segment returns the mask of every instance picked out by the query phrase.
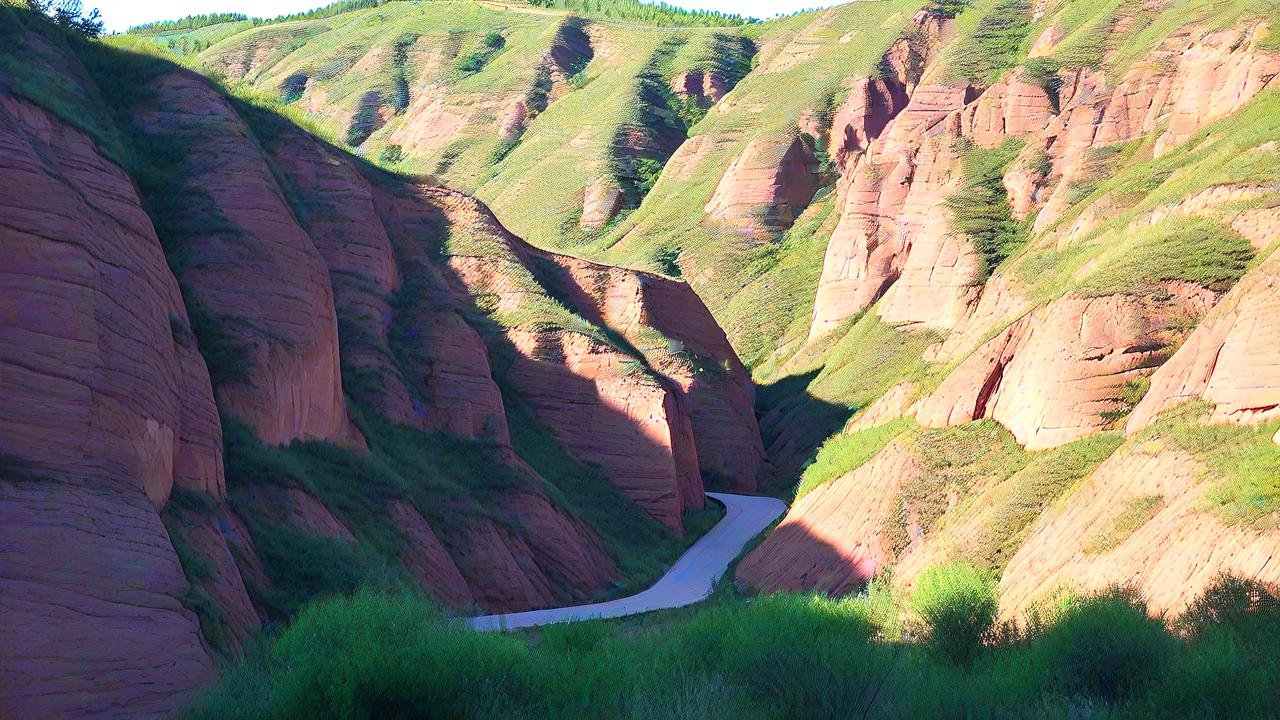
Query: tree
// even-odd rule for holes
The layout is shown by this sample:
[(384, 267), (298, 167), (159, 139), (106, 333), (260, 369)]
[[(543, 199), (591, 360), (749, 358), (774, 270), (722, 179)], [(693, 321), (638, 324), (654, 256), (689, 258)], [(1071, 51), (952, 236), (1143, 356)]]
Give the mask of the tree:
[(95, 8), (88, 13), (84, 13), (82, 0), (27, 0), (28, 7), (33, 11), (51, 18), (54, 23), (62, 27), (76, 32), (88, 38), (98, 38), (103, 33), (104, 25), (99, 10)]

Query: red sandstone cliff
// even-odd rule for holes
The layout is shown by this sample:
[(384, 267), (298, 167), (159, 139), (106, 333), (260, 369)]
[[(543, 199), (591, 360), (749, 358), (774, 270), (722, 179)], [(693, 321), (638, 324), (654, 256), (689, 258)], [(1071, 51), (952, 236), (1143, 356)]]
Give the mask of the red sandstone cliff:
[[(1277, 417), (1274, 341), (1275, 256), (1252, 268), (1229, 292), (1183, 280), (1107, 293), (1069, 291), (1103, 265), (1090, 262), (1051, 291), (1036, 285), (1039, 278), (987, 267), (975, 242), (952, 227), (948, 202), (964, 186), (959, 142), (993, 150), (1012, 138), (1024, 144), (1002, 179), (1011, 215), (1028, 223), (1028, 241), (1037, 252), (1070, 252), (1115, 212), (1117, 203), (1105, 197), (1082, 209), (1073, 206), (1101, 151), (1143, 138), (1157, 157), (1178, 151), (1204, 127), (1245, 107), (1280, 77), (1280, 57), (1257, 46), (1264, 27), (1253, 23), (1214, 33), (1193, 27), (1169, 35), (1150, 58), (1115, 79), (1095, 72), (1065, 72), (1053, 95), (1018, 68), (988, 87), (944, 81), (927, 66), (928, 50), (914, 86), (891, 75), (857, 80), (838, 114), (830, 145), (841, 165), (838, 225), (829, 240), (809, 336), (814, 342), (863, 310), (908, 333), (926, 329), (940, 339), (924, 354), (935, 383), (901, 382), (848, 426), (855, 433), (906, 415), (907, 427), (946, 428), (989, 417), (1007, 428), (1034, 465), (1042, 452), (1114, 428), (1127, 413), (1130, 439), (1082, 480), (1068, 502), (1035, 509), (1035, 521), (1002, 567), (1002, 612), (1013, 618), (1046, 593), (1066, 586), (1093, 591), (1114, 583), (1131, 584), (1146, 594), (1156, 610), (1178, 611), (1223, 570), (1274, 583), (1275, 533), (1264, 526), (1229, 525), (1202, 502), (1220, 474), (1168, 442), (1139, 435), (1161, 412), (1191, 399), (1209, 402), (1209, 422), (1260, 423)], [(920, 569), (961, 556), (990, 519), (985, 509), (1024, 495), (1017, 472), (1011, 479), (974, 478), (968, 489), (933, 478), (921, 446), (903, 436), (860, 466), (799, 498), (778, 530), (739, 564), (738, 579), (761, 590), (814, 588), (835, 594), (855, 590), (892, 564), (895, 582), (908, 586)], [(1263, 185), (1209, 186), (1175, 202), (1147, 203), (1118, 234), (1139, 233), (1198, 217), (1214, 218), (1265, 254), (1275, 242), (1276, 212)], [(1089, 546), (1128, 505), (1140, 499), (1157, 507), (1136, 532), (1102, 552)], [(941, 521), (917, 524), (912, 503), (941, 508)], [(1046, 31), (1035, 52), (1047, 53), (1056, 37)], [(1134, 408), (1130, 393), (1151, 386)]]
[[(366, 483), (358, 458), (385, 463), (385, 451), (356, 426), (372, 419), (493, 449), (494, 475), (511, 484), (484, 508), (459, 499), (437, 507), (408, 492), (384, 487), (372, 518), (399, 537), (394, 563), (447, 606), (513, 611), (591, 599), (614, 587), (619, 570), (611, 548), (513, 448), (507, 399), (527, 405), (569, 453), (590, 464), (671, 532), (682, 532), (684, 511), (703, 507), (703, 474), (729, 487), (751, 489), (763, 457), (747, 373), (701, 301), (683, 283), (542, 253), (507, 232), (483, 205), (458, 193), (382, 174), (269, 114), (231, 101), (203, 77), (170, 68), (130, 95), (126, 123), (114, 129), (141, 157), (162, 152), (169, 164), (139, 182), (101, 150), (101, 143), (0, 82), (0, 196), (6, 262), (0, 276), (0, 400), (11, 409), (0, 423), (0, 545), (6, 548), (0, 580), (0, 706), (22, 717), (164, 716), (213, 673), (216, 656), (240, 647), (273, 611), (279, 558), (263, 554), (271, 533), (283, 532), (379, 553), (348, 508), (331, 505), (287, 464), (267, 474), (237, 474), (229, 493), (222, 428), (248, 426), (232, 452), (294, 453), (300, 445), (340, 448), (356, 469), (350, 484)], [(30, 36), (21, 47), (44, 53), (31, 67), (58, 67), (87, 89), (102, 81), (82, 69), (75, 54)], [(483, 299), (506, 288), (538, 296), (510, 325), (496, 324)], [(456, 476), (460, 488), (483, 479)]]

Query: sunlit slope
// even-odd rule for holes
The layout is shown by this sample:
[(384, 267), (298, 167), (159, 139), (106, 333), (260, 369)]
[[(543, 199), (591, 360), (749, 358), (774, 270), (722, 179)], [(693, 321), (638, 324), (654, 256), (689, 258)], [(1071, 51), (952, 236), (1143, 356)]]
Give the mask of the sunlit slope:
[(641, 199), (706, 104), (701, 87), (692, 96), (674, 91), (672, 80), (691, 71), (716, 75), (720, 95), (747, 72), (754, 45), (736, 29), (668, 28), (590, 21), (563, 13), (467, 2), (393, 3), (323, 19), (272, 24), (237, 34), (200, 53), (199, 60), (211, 71), (278, 95), (322, 120), (336, 139), (401, 170), (432, 174), (489, 202), (513, 229), (544, 245), (562, 245), (564, 237), (580, 240)]

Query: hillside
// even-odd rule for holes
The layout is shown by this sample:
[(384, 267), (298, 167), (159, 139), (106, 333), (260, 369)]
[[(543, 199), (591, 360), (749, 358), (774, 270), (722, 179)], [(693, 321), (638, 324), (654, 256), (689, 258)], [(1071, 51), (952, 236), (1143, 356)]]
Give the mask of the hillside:
[[(279, 30), (308, 41), (268, 43), (262, 31), (233, 35), (199, 55), (205, 66), (268, 91), (299, 73), (312, 78), (297, 102), (323, 124), (341, 127), (385, 79), (390, 53), (372, 41), (401, 33), (416, 70), (407, 97), (359, 147), (373, 157), (390, 143), (403, 150), (402, 164), (473, 192), (534, 243), (583, 257), (682, 277), (701, 296), (762, 387), (758, 409), (772, 470), (761, 482), (785, 493), (821, 443), (826, 446), (800, 482), (807, 495), (777, 533), (743, 565), (738, 578), (764, 588), (847, 590), (892, 565), (905, 582), (927, 564), (960, 553), (996, 570), (1032, 563), (1044, 573), (1008, 581), (1011, 612), (1058, 583), (1134, 582), (1177, 608), (1220, 570), (1273, 580), (1275, 493), (1276, 364), (1266, 324), (1277, 226), (1275, 97), (1280, 51), (1269, 31), (1277, 10), (1265, 3), (1105, 3), (984, 0), (922, 10), (910, 3), (858, 3), (739, 29), (647, 29), (468, 4), (390, 5), (333, 22), (289, 25)], [(1059, 538), (1088, 539), (1132, 501), (1154, 504), (1160, 508), (1120, 547), (1098, 559)], [(973, 437), (1008, 450), (1003, 467), (973, 467), (939, 483), (933, 452), (974, 452)], [(1105, 487), (1106, 505), (1067, 522), (1048, 510), (1090, 483)], [(478, 73), (463, 73), (458, 62), (489, 27), (501, 27), (506, 43)], [(1180, 483), (1142, 487), (1132, 469), (1144, 462), (1179, 468)], [(638, 142), (661, 171), (629, 172), (628, 157)], [(1185, 544), (1151, 542), (1193, 519)], [(1190, 547), (1255, 547), (1206, 560)], [(552, 78), (545, 106), (531, 102), (548, 67)], [(1193, 398), (1205, 402), (1155, 423), (1160, 412)], [(1039, 557), (1040, 538), (1054, 546), (1055, 558)]]
[[(868, 593), (855, 600), (781, 599), (756, 615), (733, 595), (709, 616), (674, 620), (673, 642), (697, 649), (700, 626), (752, 617), (735, 650), (776, 623), (855, 617), (858, 638), (911, 649), (830, 662), (918, 663), (903, 624), (947, 567), (978, 577), (1000, 622), (984, 640), (1012, 662), (1042, 641), (1044, 607), (1075, 596), (1194, 626), (1230, 577), (1280, 586), (1280, 257), (1280, 7), (1265, 0), (963, 0), (861, 2), (760, 22), (629, 2), (352, 1), (291, 18), (194, 17), (88, 43), (17, 7), (0, 6), (0, 212), (8, 256), (0, 280), (0, 516), (0, 612), (0, 707), (24, 717), (168, 715), (223, 662), (294, 619), (384, 602), (356, 590), (425, 593), (430, 628), (448, 627), (447, 614), (542, 608), (616, 596), (647, 585), (717, 517), (704, 491), (777, 494), (792, 503), (787, 517), (735, 566), (741, 592)], [(625, 626), (565, 640), (586, 668), (594, 642), (657, 664), (666, 648), (629, 644)], [(973, 698), (950, 707), (903, 704), (881, 715), (1001, 713)], [(726, 692), (663, 667), (653, 675), (700, 688), (688, 714)], [(627, 706), (627, 691), (604, 681), (622, 718), (681, 714)], [(725, 684), (768, 675), (766, 658), (724, 671)], [(760, 717), (790, 717), (806, 698), (772, 696)], [(545, 653), (463, 638), (458, 652)], [(1000, 659), (973, 672), (998, 684)]]
[[(762, 458), (748, 375), (704, 307), (685, 284), (538, 251), (507, 231), (483, 204), (455, 191), (381, 171), (318, 140), (266, 106), (225, 94), (205, 78), (159, 57), (76, 40), (22, 11), (3, 7), (2, 124), (6, 245), (3, 397), (11, 410), (0, 425), (4, 456), (4, 707), (25, 716), (112, 712), (117, 705), (145, 715), (172, 709), (181, 691), (209, 678), (216, 657), (237, 651), (265, 623), (279, 622), (314, 597), (370, 584), (418, 586), (457, 609), (517, 610), (596, 598), (653, 581), (683, 546), (686, 527), (706, 527), (702, 480), (749, 491)], [(132, 681), (67, 671), (79, 664), (128, 671)]]

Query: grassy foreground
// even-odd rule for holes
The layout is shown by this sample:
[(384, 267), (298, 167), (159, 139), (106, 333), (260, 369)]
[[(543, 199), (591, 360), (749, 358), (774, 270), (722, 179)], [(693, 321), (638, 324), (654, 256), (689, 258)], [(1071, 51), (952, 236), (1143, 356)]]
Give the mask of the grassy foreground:
[(831, 599), (809, 595), (779, 595), (747, 601), (722, 591), (707, 608), (646, 622), (595, 622), (556, 626), (524, 634), (478, 634), (447, 618), (421, 597), (363, 592), (310, 605), (290, 625), (226, 673), (221, 685), (195, 700), (185, 718), (922, 718), (1274, 717), (1280, 685), (1280, 602), (1264, 589), (1225, 577), (1180, 618), (1150, 618), (1141, 599), (1119, 588), (1093, 596), (1057, 599), (1016, 626), (995, 623), (994, 584), (986, 574), (961, 564), (926, 572), (910, 598), (896, 598), (877, 584), (859, 598)]

